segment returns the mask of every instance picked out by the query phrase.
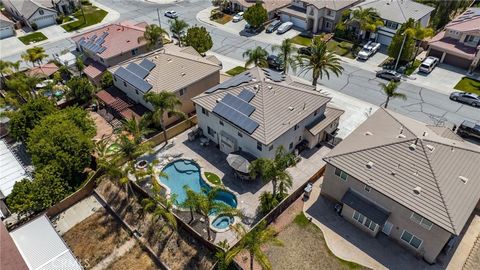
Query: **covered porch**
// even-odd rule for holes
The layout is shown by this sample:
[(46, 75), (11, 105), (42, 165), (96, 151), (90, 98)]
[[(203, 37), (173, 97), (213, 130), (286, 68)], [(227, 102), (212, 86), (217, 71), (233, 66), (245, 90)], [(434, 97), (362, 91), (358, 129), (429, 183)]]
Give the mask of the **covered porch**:
[(334, 146), (337, 142), (335, 137), (338, 130), (339, 120), (340, 116), (346, 111), (328, 106), (325, 110), (324, 115), (316, 120), (305, 127), (305, 132), (304, 137), (307, 143), (307, 147), (310, 149), (316, 146), (321, 144), (325, 144), (330, 146)]

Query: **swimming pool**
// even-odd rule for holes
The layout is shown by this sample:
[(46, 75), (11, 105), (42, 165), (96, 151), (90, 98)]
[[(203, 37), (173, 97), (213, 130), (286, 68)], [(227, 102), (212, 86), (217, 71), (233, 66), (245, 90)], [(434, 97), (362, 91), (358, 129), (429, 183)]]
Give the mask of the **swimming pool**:
[[(183, 187), (187, 186), (195, 192), (207, 192), (211, 190), (211, 188), (202, 177), (199, 165), (195, 161), (191, 160), (182, 159), (169, 163), (162, 171), (168, 175), (168, 178), (160, 177), (160, 182), (170, 189), (171, 194), (176, 194), (177, 205), (181, 205), (186, 199), (186, 193)], [(235, 195), (225, 190), (220, 190), (217, 194), (215, 200), (226, 204), (235, 208), (237, 207), (237, 200)]]
[(225, 230), (229, 228), (229, 226), (233, 224), (235, 220), (234, 221), (234, 217), (226, 215), (220, 215), (213, 220), (211, 224), (212, 227), (217, 230)]

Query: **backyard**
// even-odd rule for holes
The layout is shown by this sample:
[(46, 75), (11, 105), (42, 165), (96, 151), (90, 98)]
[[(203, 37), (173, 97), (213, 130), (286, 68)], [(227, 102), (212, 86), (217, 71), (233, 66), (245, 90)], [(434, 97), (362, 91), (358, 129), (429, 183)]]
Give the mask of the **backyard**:
[(82, 14), (82, 10), (76, 11), (73, 15), (77, 20), (67, 24), (61, 25), (66, 31), (70, 32), (78, 30), (82, 28), (90, 26), (101, 22), (108, 13), (108, 12), (99, 8), (95, 6), (91, 5), (92, 6), (83, 6), (83, 11), (84, 15)]
[(117, 258), (114, 262), (107, 267), (107, 269), (116, 270), (127, 270), (131, 269), (140, 270), (151, 270), (159, 268), (146, 251), (143, 251), (139, 244), (137, 244), (132, 248), (125, 254), (121, 257)]
[(34, 32), (30, 34), (24, 36), (18, 37), (19, 40), (26, 45), (27, 45), (45, 40), (48, 38), (41, 32)]
[(454, 88), (455, 89), (480, 95), (480, 81), (475, 80), (470, 78), (464, 77), (457, 83)]

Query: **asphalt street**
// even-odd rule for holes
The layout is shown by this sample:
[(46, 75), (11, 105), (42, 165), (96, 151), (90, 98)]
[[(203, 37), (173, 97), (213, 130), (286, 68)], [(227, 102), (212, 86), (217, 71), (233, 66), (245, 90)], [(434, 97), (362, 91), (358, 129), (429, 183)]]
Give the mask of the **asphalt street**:
[[(271, 51), (271, 45), (227, 32), (208, 24), (196, 20), (196, 14), (211, 5), (210, 1), (198, 0), (182, 1), (170, 4), (160, 4), (137, 0), (96, 0), (102, 4), (114, 9), (120, 13), (119, 20), (146, 21), (150, 23), (158, 23), (157, 7), (160, 15), (160, 22), (163, 28), (168, 29), (168, 19), (162, 14), (167, 10), (174, 10), (178, 12), (181, 18), (191, 25), (203, 25), (209, 30), (214, 44), (211, 51), (234, 59), (243, 60), (242, 55), (245, 50), (259, 46)], [(400, 92), (407, 94), (407, 100), (390, 100), (389, 108), (418, 120), (432, 124), (444, 124), (449, 125), (458, 124), (466, 119), (480, 123), (480, 109), (454, 102), (449, 100), (448, 96), (430, 89), (420, 87), (405, 81), (399, 86)], [(386, 97), (381, 91), (379, 84), (382, 80), (375, 77), (374, 73), (343, 62), (344, 72), (339, 78), (334, 76), (320, 80), (320, 84), (332, 89), (370, 103), (380, 106), (385, 102)], [(75, 48), (72, 40), (63, 40), (43, 45), (49, 54), (58, 53), (67, 48)], [(20, 59), (19, 55), (14, 55), (3, 58), (11, 61)], [(311, 74), (307, 72), (298, 75), (311, 81)]]

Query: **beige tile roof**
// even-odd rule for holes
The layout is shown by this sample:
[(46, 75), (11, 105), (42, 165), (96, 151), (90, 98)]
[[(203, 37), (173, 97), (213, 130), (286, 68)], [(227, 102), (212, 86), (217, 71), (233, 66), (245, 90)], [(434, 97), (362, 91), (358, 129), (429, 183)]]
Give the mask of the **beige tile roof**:
[(412, 0), (366, 0), (368, 1), (361, 2), (354, 7), (361, 7), (364, 9), (369, 8), (373, 8), (377, 11), (381, 18), (391, 21), (399, 23), (404, 23), (410, 18), (416, 19), (416, 21), (431, 13), (435, 9), (429, 6), (418, 3)]
[(315, 135), (321, 132), (322, 131), (329, 125), (341, 116), (341, 115), (346, 111), (328, 106), (327, 106), (325, 110), (324, 117), (319, 119), (308, 126), (306, 127), (311, 134)]
[(255, 139), (263, 144), (268, 145), (276, 139), (309, 115), (326, 104), (330, 99), (315, 91), (308, 90), (290, 85), (292, 80), (288, 75), (285, 81), (279, 82), (274, 82), (267, 79), (262, 69), (256, 67), (243, 72), (252, 74), (253, 80), (224, 90), (218, 90), (209, 94), (205, 93), (192, 99), (197, 104), (210, 111), (215, 107), (217, 99), (222, 99), (228, 92), (236, 96), (245, 88), (249, 89), (256, 94), (249, 103), (256, 108), (250, 118), (259, 124), (259, 127), (250, 135)]
[(304, 0), (302, 1), (312, 5), (314, 5), (317, 9), (321, 9), (325, 8), (333, 10), (340, 10), (344, 8), (352, 5), (358, 2), (361, 2), (361, 0), (310, 0)]
[(112, 74), (122, 65), (125, 69), (128, 64), (133, 62), (138, 64), (145, 58), (157, 64), (150, 72), (145, 79), (149, 83), (153, 86), (151, 91), (161, 92), (162, 91), (177, 91), (214, 73), (218, 72), (222, 68), (216, 63), (214, 63), (202, 57), (198, 54), (192, 54), (192, 47), (181, 48), (172, 44), (168, 44), (162, 48), (155, 51), (123, 62), (109, 69)]
[(2, 13), (0, 11), (0, 23), (3, 25), (1, 26), (10, 25), (14, 26), (13, 25), (15, 24), (11, 19), (7, 17)]
[[(263, 7), (268, 11), (266, 12), (270, 12), (283, 7), (290, 4), (292, 0), (261, 0)], [(236, 0), (231, 2), (236, 2), (245, 7), (249, 7), (255, 4), (258, 0)]]
[(445, 28), (450, 29), (455, 31), (466, 32), (471, 32), (480, 33), (480, 8), (470, 8), (465, 11), (465, 12), (458, 16), (445, 26)]
[[(445, 131), (438, 134), (439, 128), (431, 128), (425, 124), (396, 113), (382, 109), (379, 109), (325, 157), (325, 161), (340, 169), (402, 205), (423, 216), (444, 229), (454, 234), (458, 235), (464, 226), (480, 198), (480, 151), (480, 147), (467, 142), (454, 139)], [(417, 196), (413, 191), (417, 186), (422, 190)], [(370, 169), (365, 165), (370, 162), (373, 164)], [(469, 179), (465, 184), (462, 179)]]

